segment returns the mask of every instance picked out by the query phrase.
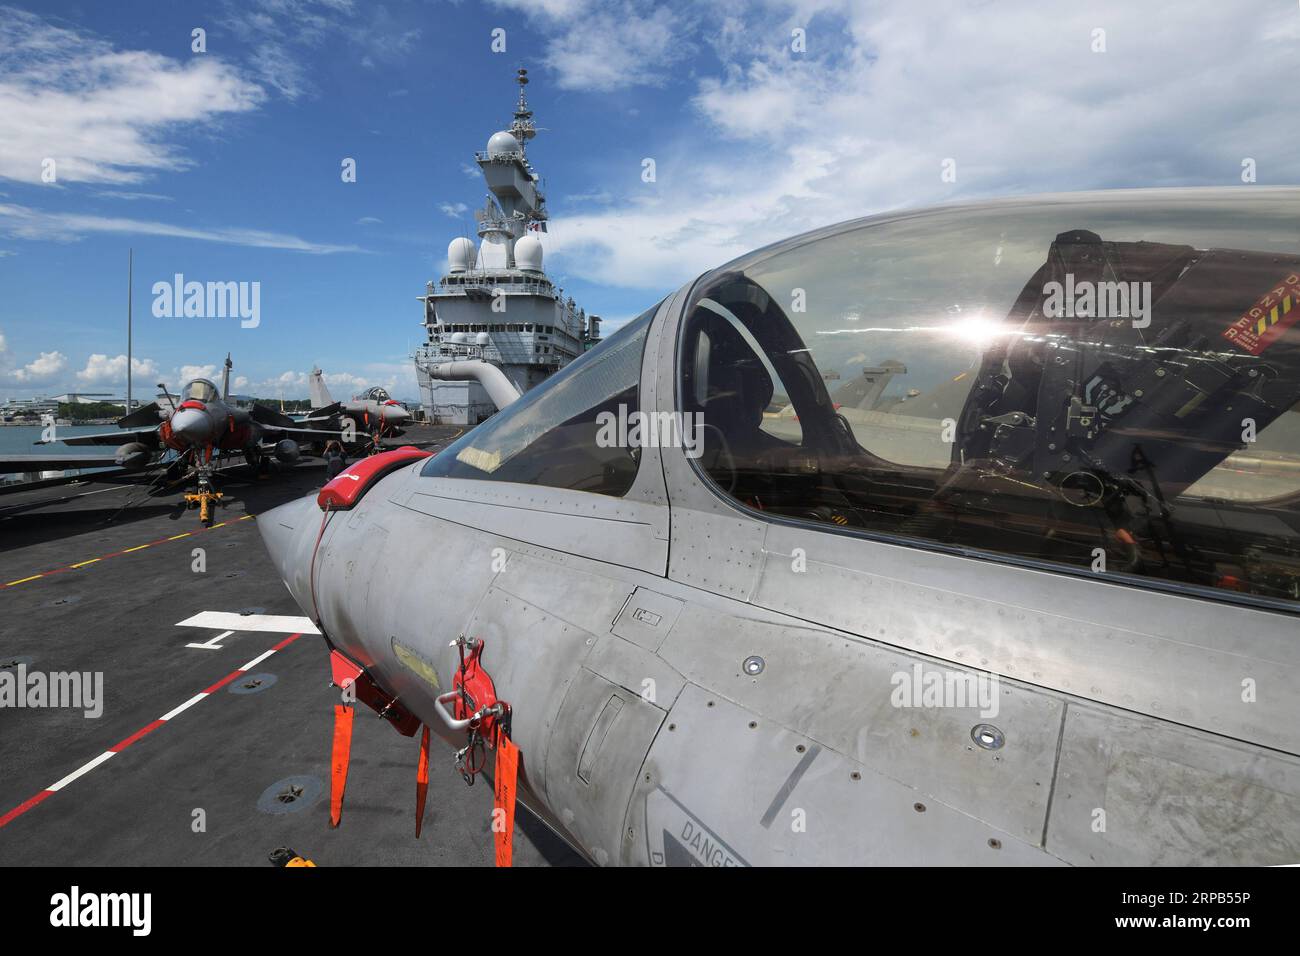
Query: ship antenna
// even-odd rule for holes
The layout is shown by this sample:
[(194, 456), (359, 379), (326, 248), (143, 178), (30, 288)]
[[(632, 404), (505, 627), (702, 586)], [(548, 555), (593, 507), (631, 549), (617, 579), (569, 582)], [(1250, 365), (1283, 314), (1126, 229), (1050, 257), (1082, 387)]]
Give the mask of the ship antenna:
[(533, 114), (526, 101), (526, 86), (529, 82), (526, 69), (521, 67), (517, 71), (517, 82), (519, 86), (519, 98), (510, 131), (520, 143), (521, 151), (525, 149), (527, 140), (531, 139), (536, 133), (536, 128), (532, 119)]

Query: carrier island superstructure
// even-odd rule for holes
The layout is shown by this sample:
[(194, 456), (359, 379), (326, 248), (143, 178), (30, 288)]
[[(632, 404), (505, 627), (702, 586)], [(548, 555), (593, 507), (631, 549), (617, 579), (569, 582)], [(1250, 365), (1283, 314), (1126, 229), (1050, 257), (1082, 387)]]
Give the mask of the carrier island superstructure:
[(546, 232), (548, 217), (540, 178), (527, 159), (526, 144), (537, 132), (525, 95), (527, 70), (518, 69), (519, 98), (511, 126), (493, 134), (476, 159), (490, 193), (476, 215), (479, 246), (467, 237), (454, 238), (448, 246), (448, 272), (438, 283), (429, 282), (423, 296), (426, 339), (414, 356), (422, 403), (429, 421), (472, 426), (497, 411), (493, 391), (512, 388), (521, 394), (573, 360), (600, 339), (598, 315), (587, 316), (543, 272), (543, 247), (536, 234)]

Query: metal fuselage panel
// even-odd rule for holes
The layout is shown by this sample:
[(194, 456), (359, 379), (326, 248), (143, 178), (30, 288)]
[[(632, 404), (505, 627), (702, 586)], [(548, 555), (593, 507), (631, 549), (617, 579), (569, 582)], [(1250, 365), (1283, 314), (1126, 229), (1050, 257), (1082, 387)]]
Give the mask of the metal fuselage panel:
[[(1137, 715), (1013, 678), (999, 682), (996, 715), (971, 707), (899, 708), (891, 698), (893, 674), (966, 674), (965, 667), (881, 640), (764, 609), (647, 571), (548, 547), (411, 508), (405, 504), (426, 481), (412, 467), (382, 481), (353, 512), (332, 515), (317, 560), (316, 592), (326, 633), (437, 731), (441, 729), (431, 699), (448, 686), (457, 661), (449, 643), (462, 633), (486, 640), (485, 660), (501, 697), (513, 703), (513, 734), (523, 753), (525, 801), (596, 863), (688, 864), (1280, 862), (1296, 853), (1300, 762), (1276, 751)], [(995, 751), (975, 746), (970, 731), (982, 722), (997, 725), (1006, 743)], [(881, 597), (868, 587), (857, 598), (857, 627), (880, 616)], [(436, 666), (437, 687), (394, 653), (395, 642)], [(1188, 818), (1222, 830), (1213, 841), (1179, 827)], [(761, 675), (746, 674), (742, 661), (757, 656), (765, 662)], [(1107, 812), (1106, 829), (1094, 830), (1097, 809)], [(457, 746), (461, 736), (439, 731)]]

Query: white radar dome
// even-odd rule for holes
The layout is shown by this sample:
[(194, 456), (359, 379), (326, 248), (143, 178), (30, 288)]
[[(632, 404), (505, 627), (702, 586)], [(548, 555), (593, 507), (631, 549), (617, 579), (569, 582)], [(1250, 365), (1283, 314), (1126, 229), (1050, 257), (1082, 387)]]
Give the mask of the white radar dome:
[(452, 240), (448, 247), (447, 253), (449, 264), (449, 272), (454, 273), (463, 273), (473, 268), (477, 255), (477, 248), (469, 238), (459, 237)]
[(476, 345), (481, 346), (486, 346), (490, 344), (490, 337), (488, 332), (480, 332), (476, 334), (475, 339)]
[(499, 131), (491, 136), (487, 145), (487, 150), (489, 157), (495, 157), (522, 153), (519, 142), (513, 134), (507, 131)]
[(536, 237), (527, 235), (520, 238), (515, 244), (514, 252), (516, 267), (524, 271), (543, 272), (543, 248), (541, 243)]

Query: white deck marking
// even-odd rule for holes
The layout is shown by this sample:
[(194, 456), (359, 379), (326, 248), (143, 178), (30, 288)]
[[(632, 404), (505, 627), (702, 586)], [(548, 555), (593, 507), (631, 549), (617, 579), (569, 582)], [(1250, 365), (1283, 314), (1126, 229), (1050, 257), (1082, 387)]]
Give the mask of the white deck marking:
[(216, 629), (228, 629), (241, 632), (298, 633), (316, 635), (320, 633), (308, 617), (258, 614), (243, 615), (230, 612), (202, 611), (180, 622), (176, 626), (202, 627)]
[(112, 757), (117, 753), (111, 750), (103, 753), (80, 768), (46, 789), (52, 792), (56, 792)]
[(108, 750), (51, 786), (47, 787), (12, 810), (0, 817), (0, 828), (7, 825), (41, 803), (46, 798), (62, 789), (82, 776), (132, 745), (198, 702), (212, 695), (215, 690), (225, 686), (239, 674), (275, 653), (288, 647), (301, 635), (295, 633), (241, 668), (160, 718), (146, 725), (129, 737), (124, 739), (112, 749)]
[(258, 664), (269, 657), (276, 652), (275, 649), (271, 649), (260, 655), (238, 669), (241, 671), (249, 671)]
[(205, 643), (189, 643), (185, 646), (188, 648), (217, 650), (223, 649), (222, 645), (218, 642), (231, 635), (236, 632), (230, 630), (226, 630), (209, 641)]
[(206, 691), (197, 694), (189, 700), (161, 717), (160, 720), (164, 721), (168, 721), (172, 719), (207, 696), (208, 695)]

